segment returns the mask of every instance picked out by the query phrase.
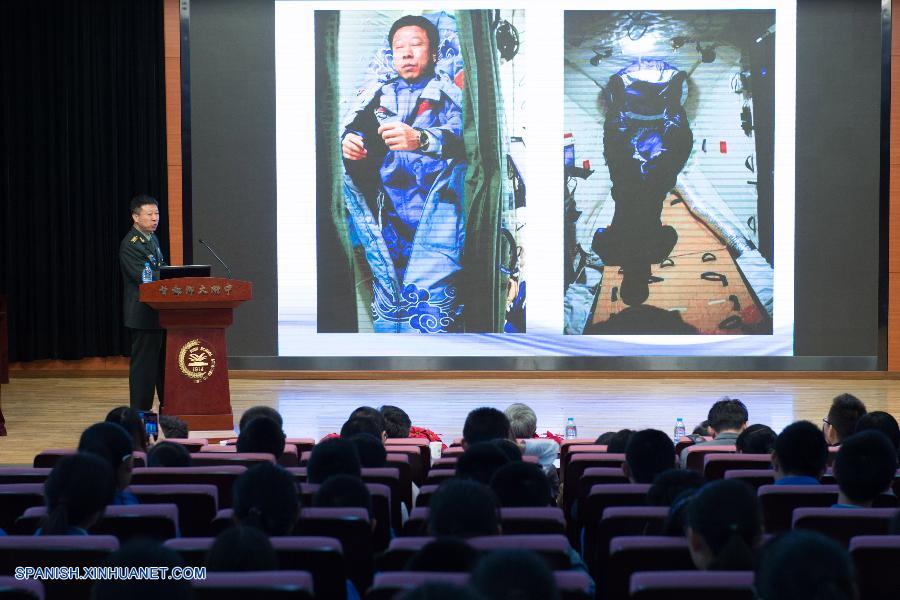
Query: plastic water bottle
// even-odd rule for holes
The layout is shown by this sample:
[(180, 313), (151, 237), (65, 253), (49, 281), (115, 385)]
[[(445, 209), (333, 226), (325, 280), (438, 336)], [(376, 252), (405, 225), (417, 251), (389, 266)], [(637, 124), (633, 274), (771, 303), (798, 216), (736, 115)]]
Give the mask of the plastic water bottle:
[(685, 436), (686, 433), (685, 426), (683, 419), (679, 417), (676, 419), (676, 423), (674, 429), (674, 443), (677, 445), (681, 438)]
[(149, 262), (145, 262), (141, 278), (143, 283), (148, 283), (153, 281), (153, 274)]
[(573, 417), (568, 417), (565, 430), (565, 439), (575, 439), (577, 436), (577, 428)]

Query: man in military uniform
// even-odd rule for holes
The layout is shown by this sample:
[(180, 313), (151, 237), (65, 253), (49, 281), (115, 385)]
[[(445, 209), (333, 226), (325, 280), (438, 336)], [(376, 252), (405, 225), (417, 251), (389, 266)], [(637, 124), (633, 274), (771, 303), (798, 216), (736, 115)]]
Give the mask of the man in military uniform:
[(164, 401), (165, 333), (160, 327), (157, 310), (139, 301), (139, 287), (142, 282), (142, 274), (145, 264), (149, 264), (155, 280), (159, 278), (159, 268), (166, 264), (157, 238), (154, 234), (159, 224), (159, 214), (158, 203), (154, 198), (141, 193), (131, 200), (132, 227), (120, 244), (119, 256), (124, 285), (123, 294), (124, 324), (131, 330), (132, 344), (129, 371), (130, 404), (133, 409), (147, 411), (152, 409), (154, 387), (159, 398), (160, 410)]

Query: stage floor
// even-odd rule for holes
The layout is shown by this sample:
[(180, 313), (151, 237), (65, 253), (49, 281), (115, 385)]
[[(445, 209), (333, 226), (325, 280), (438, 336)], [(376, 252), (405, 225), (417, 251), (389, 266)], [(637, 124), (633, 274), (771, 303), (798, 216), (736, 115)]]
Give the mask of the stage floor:
[[(449, 379), (367, 380), (305, 380), (231, 379), (231, 388), (235, 422), (250, 405), (265, 404), (278, 409), (284, 417), (286, 434), (291, 437), (319, 437), (337, 430), (356, 406), (394, 404), (409, 412), (414, 424), (437, 431), (447, 443), (460, 435), (466, 414), (473, 408), (486, 405), (502, 409), (514, 402), (528, 403), (537, 413), (539, 430), (563, 434), (566, 418), (574, 416), (580, 437), (593, 437), (605, 431), (627, 428), (658, 428), (670, 433), (677, 417), (683, 417), (689, 430), (704, 419), (711, 403), (725, 395), (742, 399), (749, 408), (751, 423), (765, 423), (777, 431), (796, 419), (808, 419), (819, 425), (835, 394), (852, 392), (865, 402), (869, 410), (883, 410), (900, 417), (900, 380), (832, 379), (728, 379), (711, 377), (692, 379), (570, 379)], [(111, 408), (128, 403), (128, 378), (100, 378), (15, 378), (2, 388), (2, 406), (10, 435), (0, 438), (0, 465), (31, 464), (33, 456), (43, 448), (75, 447), (82, 429), (102, 419)]]

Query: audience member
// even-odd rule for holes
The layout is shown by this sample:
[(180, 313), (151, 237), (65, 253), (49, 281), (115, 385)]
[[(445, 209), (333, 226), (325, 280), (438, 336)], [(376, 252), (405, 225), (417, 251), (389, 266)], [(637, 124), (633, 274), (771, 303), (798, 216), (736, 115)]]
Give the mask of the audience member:
[(366, 510), (373, 522), (373, 506), (370, 491), (360, 478), (343, 474), (330, 477), (319, 487), (313, 498), (313, 506), (320, 508), (362, 508)]
[(858, 596), (855, 580), (855, 570), (848, 551), (834, 541), (816, 532), (800, 530), (795, 530), (774, 539), (763, 547), (754, 580), (758, 598), (762, 600), (856, 600)]
[(686, 534), (692, 559), (697, 568), (703, 570), (743, 570), (752, 569), (755, 561), (754, 549), (762, 537), (762, 517), (756, 493), (750, 486), (740, 480), (719, 480), (703, 486), (694, 496), (687, 507), (685, 516)]
[(376, 437), (383, 442), (387, 436), (385, 430), (385, 420), (381, 412), (377, 409), (367, 406), (361, 406), (356, 409), (349, 415), (348, 420), (359, 417), (371, 419), (375, 424), (378, 431)]
[(857, 433), (868, 430), (876, 430), (881, 432), (886, 435), (894, 446), (900, 452), (900, 427), (897, 420), (889, 413), (882, 411), (873, 411), (864, 415), (858, 420), (855, 431)]
[(828, 453), (828, 446), (822, 433), (814, 424), (808, 421), (798, 421), (789, 425), (777, 436), (772, 454), (772, 460), (776, 485), (818, 485), (827, 465)]
[(552, 492), (550, 483), (543, 471), (538, 465), (522, 462), (512, 462), (499, 468), (494, 474), (490, 482), (490, 487), (497, 497), (501, 507), (543, 507), (550, 506), (552, 498)]
[(492, 477), (500, 468), (511, 462), (508, 456), (495, 442), (481, 442), (468, 447), (463, 455), (459, 457), (456, 466), (456, 476), (461, 479), (473, 480), (486, 485), (490, 483)]
[(277, 459), (283, 455), (286, 437), (281, 426), (274, 419), (262, 416), (249, 420), (240, 432), (237, 442), (237, 452), (244, 453), (270, 453)]
[(652, 485), (647, 493), (646, 501), (649, 506), (672, 506), (673, 502), (685, 491), (699, 489), (705, 482), (703, 477), (698, 471), (670, 468), (656, 475), (652, 481)]
[(283, 419), (281, 414), (275, 409), (271, 407), (263, 405), (258, 405), (248, 409), (243, 413), (239, 422), (239, 431), (242, 431), (250, 421), (258, 417), (268, 417), (277, 423), (280, 428), (283, 428)]
[(129, 435), (120, 425), (105, 422), (95, 424), (87, 428), (82, 434), (79, 441), (78, 451), (93, 454), (107, 462), (113, 470), (117, 482), (115, 495), (111, 504), (118, 505), (133, 505), (139, 503), (137, 498), (130, 492), (126, 490), (131, 481), (133, 465), (132, 446), (132, 441)]
[(160, 428), (165, 438), (176, 439), (187, 439), (189, 436), (189, 428), (186, 422), (176, 416), (162, 415), (158, 419)]
[(435, 540), (425, 545), (409, 559), (405, 567), (406, 571), (445, 572), (470, 572), (478, 562), (479, 554), (474, 548), (461, 539), (447, 536)]
[(844, 393), (835, 397), (829, 410), (827, 417), (823, 419), (823, 432), (829, 445), (839, 445), (854, 433), (858, 421), (867, 411), (864, 403), (856, 397), (848, 393)]
[(379, 408), (379, 412), (382, 414), (384, 421), (384, 428), (387, 438), (401, 439), (409, 437), (412, 424), (409, 415), (403, 410), (398, 407), (389, 405), (384, 405)]
[(334, 475), (345, 474), (357, 477), (361, 477), (361, 468), (359, 456), (353, 443), (343, 438), (336, 438), (323, 441), (315, 445), (312, 449), (307, 467), (307, 478), (309, 483), (321, 484), (328, 478)]
[(613, 439), (617, 432), (605, 432), (600, 434), (595, 441), (595, 444), (600, 445), (604, 445), (608, 446), (609, 442)]
[(535, 553), (527, 550), (498, 550), (483, 556), (471, 575), (471, 585), (478, 591), (491, 600), (554, 600), (560, 597), (553, 573), (547, 563)]
[(886, 436), (879, 431), (869, 430), (854, 435), (844, 440), (835, 458), (833, 472), (839, 487), (838, 503), (834, 507), (871, 507), (876, 497), (889, 490), (897, 469), (898, 461), (896, 451)]
[[(190, 580), (165, 577), (158, 579), (114, 578), (97, 580), (93, 585), (91, 599), (96, 600), (120, 600), (124, 598), (131, 600), (188, 600), (194, 597)], [(160, 542), (144, 538), (127, 541), (119, 550), (113, 552), (105, 562), (103, 566), (126, 570), (139, 567), (166, 567), (170, 575), (174, 567), (183, 567), (184, 563), (176, 551), (163, 546)]]
[(462, 586), (446, 583), (435, 582), (421, 585), (399, 596), (400, 600), (486, 600), (483, 596), (478, 593), (467, 586)]
[(690, 488), (685, 490), (675, 497), (671, 504), (663, 526), (662, 535), (671, 536), (684, 536), (687, 509), (700, 488)]
[[(724, 398), (713, 404), (708, 413), (708, 428), (714, 439), (697, 442), (693, 446), (727, 446), (734, 445), (739, 435), (746, 427), (749, 416), (748, 411), (744, 403), (737, 399)], [(683, 469), (686, 465), (688, 452), (686, 448), (681, 453), (680, 461)]]
[(510, 422), (504, 413), (494, 408), (488, 407), (482, 407), (473, 410), (468, 414), (464, 423), (462, 444), (464, 448), (476, 443), (490, 441), (496, 439), (510, 439)]
[(158, 443), (151, 447), (147, 455), (147, 467), (190, 467), (192, 460), (189, 451), (183, 446), (177, 443), (166, 441)]
[(495, 439), (490, 442), (498, 447), (510, 461), (520, 462), (523, 458), (523, 449), (518, 443), (508, 439)]
[(366, 434), (371, 436), (383, 444), (383, 431), (378, 423), (370, 417), (364, 416), (356, 416), (348, 419), (343, 425), (340, 432), (340, 437), (345, 438), (350, 438), (359, 434)]
[(387, 456), (387, 452), (384, 445), (380, 439), (374, 435), (369, 433), (358, 433), (347, 438), (355, 447), (359, 458), (361, 467), (364, 468), (381, 468), (386, 466)]
[(65, 457), (56, 464), (44, 484), (44, 496), (47, 513), (38, 531), (42, 535), (88, 535), (88, 529), (101, 518), (107, 505), (111, 503), (115, 492), (115, 480), (113, 472), (107, 463), (99, 457), (85, 453), (79, 453)]
[(900, 535), (900, 511), (898, 511), (892, 519), (890, 524), (889, 531), (889, 535)]
[(205, 564), (209, 572), (272, 571), (278, 570), (278, 562), (276, 553), (267, 535), (261, 530), (256, 527), (235, 525), (219, 534), (207, 554)]
[(554, 495), (559, 488), (559, 481), (555, 463), (559, 455), (559, 445), (554, 440), (537, 437), (537, 420), (536, 413), (527, 405), (520, 403), (514, 403), (505, 409), (504, 413), (510, 422), (510, 437), (522, 440), (523, 447), (522, 454), (536, 457), (540, 466), (550, 483)]
[(111, 410), (106, 416), (105, 422), (114, 423), (121, 426), (130, 435), (132, 442), (132, 447), (134, 451), (143, 452), (147, 451), (149, 441), (145, 425), (138, 411), (126, 406), (121, 406)]
[(496, 535), (500, 533), (499, 509), (498, 502), (492, 491), (484, 484), (469, 480), (450, 479), (441, 484), (430, 500), (428, 522), (429, 534), (436, 537), (454, 536), (463, 538), (488, 535)]
[(744, 431), (740, 433), (735, 441), (736, 452), (746, 454), (769, 454), (772, 452), (777, 435), (771, 427), (763, 424), (754, 424), (747, 427)]
[(625, 452), (629, 441), (635, 432), (630, 429), (622, 429), (613, 434), (607, 443), (607, 453), (613, 453), (620, 454)]
[(694, 428), (691, 435), (694, 436), (708, 437), (712, 437), (712, 433), (709, 427), (709, 420), (704, 420)]
[(662, 431), (651, 429), (647, 429), (634, 433), (629, 440), (625, 453), (626, 460), (622, 467), (625, 475), (633, 483), (651, 483), (658, 474), (674, 467), (675, 463), (674, 446), (672, 439)]
[(270, 536), (285, 536), (291, 533), (297, 521), (299, 508), (299, 500), (297, 486), (292, 475), (282, 467), (269, 463), (262, 463), (249, 469), (239, 476), (234, 484), (232, 504), (235, 522), (240, 525), (256, 527)]

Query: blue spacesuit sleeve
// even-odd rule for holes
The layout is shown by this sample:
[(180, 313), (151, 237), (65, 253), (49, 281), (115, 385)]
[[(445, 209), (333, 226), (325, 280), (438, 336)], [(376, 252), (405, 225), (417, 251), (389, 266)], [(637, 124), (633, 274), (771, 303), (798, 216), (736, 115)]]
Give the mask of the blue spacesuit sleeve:
[(443, 106), (437, 118), (437, 124), (431, 127), (423, 128), (429, 138), (428, 150), (422, 153), (429, 156), (442, 159), (464, 158), (465, 154), (462, 139), (463, 121), (461, 107), (444, 95)]

